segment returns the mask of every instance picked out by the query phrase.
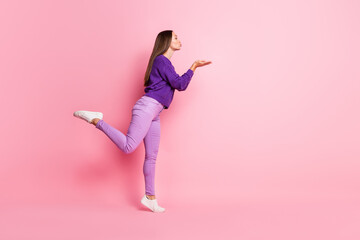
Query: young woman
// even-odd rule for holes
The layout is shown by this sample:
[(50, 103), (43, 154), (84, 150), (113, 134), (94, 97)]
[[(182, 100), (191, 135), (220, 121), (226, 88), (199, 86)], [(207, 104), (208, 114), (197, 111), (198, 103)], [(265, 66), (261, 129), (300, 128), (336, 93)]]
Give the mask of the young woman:
[(82, 110), (74, 112), (73, 115), (90, 123), (95, 125), (95, 127), (105, 133), (117, 147), (126, 153), (131, 153), (138, 147), (143, 139), (145, 147), (145, 159), (143, 167), (143, 171), (145, 182), (145, 194), (141, 200), (142, 204), (154, 212), (164, 212), (166, 209), (159, 206), (155, 197), (155, 189), (154, 185), (155, 175), (155, 167), (160, 141), (160, 114), (163, 109), (168, 109), (172, 101), (175, 90), (184, 91), (187, 87), (193, 75), (196, 68), (210, 64), (211, 61), (196, 60), (190, 68), (181, 76), (177, 74), (170, 60), (174, 52), (181, 49), (181, 43), (175, 33), (171, 29), (158, 33), (153, 50), (149, 61), (144, 80), (145, 93), (135, 104), (132, 110), (132, 118), (126, 135), (113, 127), (104, 121), (102, 113)]

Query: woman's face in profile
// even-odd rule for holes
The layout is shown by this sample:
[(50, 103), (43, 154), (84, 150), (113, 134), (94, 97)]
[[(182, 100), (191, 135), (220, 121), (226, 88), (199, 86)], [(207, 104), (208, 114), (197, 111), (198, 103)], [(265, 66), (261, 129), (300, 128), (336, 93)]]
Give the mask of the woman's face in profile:
[(180, 50), (180, 49), (182, 45), (176, 34), (173, 31), (172, 33), (172, 41), (170, 46), (174, 51), (176, 50)]

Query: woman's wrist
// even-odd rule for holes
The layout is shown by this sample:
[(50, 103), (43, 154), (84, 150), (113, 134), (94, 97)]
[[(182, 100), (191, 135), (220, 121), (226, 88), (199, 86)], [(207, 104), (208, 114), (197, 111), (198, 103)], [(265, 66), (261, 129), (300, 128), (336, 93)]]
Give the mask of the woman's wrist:
[(196, 63), (193, 63), (191, 67), (189, 68), (194, 72), (197, 67)]

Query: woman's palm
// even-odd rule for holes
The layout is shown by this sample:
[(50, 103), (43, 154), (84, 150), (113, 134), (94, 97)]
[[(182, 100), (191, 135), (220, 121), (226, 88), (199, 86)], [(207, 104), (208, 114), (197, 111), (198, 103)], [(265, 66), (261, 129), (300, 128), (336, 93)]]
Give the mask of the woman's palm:
[(209, 64), (212, 63), (211, 61), (199, 60), (196, 61), (197, 67), (199, 67), (204, 66)]

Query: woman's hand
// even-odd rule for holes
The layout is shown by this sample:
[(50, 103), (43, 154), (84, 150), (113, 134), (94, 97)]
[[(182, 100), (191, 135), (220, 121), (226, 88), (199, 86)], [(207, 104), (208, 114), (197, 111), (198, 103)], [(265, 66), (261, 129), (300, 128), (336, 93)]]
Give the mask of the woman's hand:
[(207, 65), (213, 62), (209, 61), (201, 60), (196, 60), (198, 61), (195, 61), (196, 67), (199, 67)]
[(192, 65), (190, 69), (193, 71), (195, 71), (196, 68), (199, 67), (207, 65), (213, 62), (209, 61), (201, 60), (196, 60), (198, 61), (195, 61)]

